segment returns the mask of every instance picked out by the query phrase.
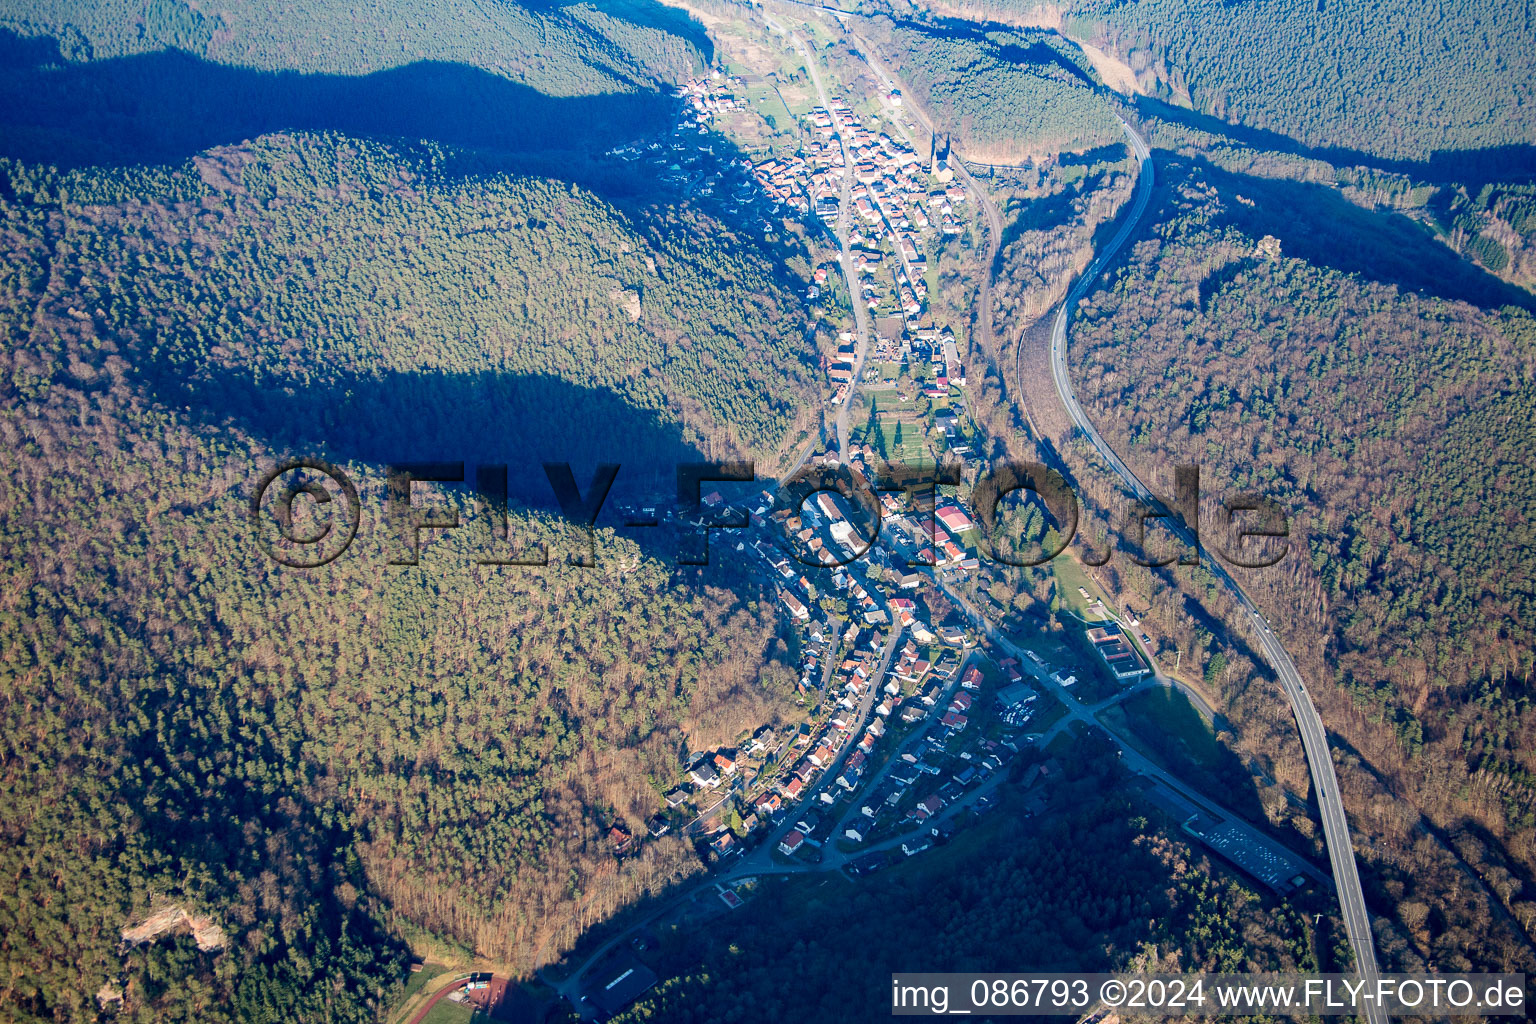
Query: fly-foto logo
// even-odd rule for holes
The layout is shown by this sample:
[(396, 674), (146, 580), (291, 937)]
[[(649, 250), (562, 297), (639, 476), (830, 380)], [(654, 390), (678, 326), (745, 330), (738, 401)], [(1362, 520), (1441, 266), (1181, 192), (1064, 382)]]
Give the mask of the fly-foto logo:
[[(860, 560), (877, 543), (889, 510), (881, 494), (905, 494), (904, 516), (919, 522), (929, 538), (942, 535), (938, 522), (950, 508), (974, 535), (977, 557), (1012, 566), (1039, 566), (1061, 555), (1077, 536), (1081, 512), (1077, 497), (1060, 473), (1038, 463), (1002, 462), (987, 469), (972, 484), (967, 499), (939, 495), (941, 486), (959, 487), (960, 465), (879, 463), (869, 477), (845, 467), (806, 466), (782, 482), (759, 481), (752, 462), (679, 463), (676, 467), (676, 506), (667, 516), (677, 533), (677, 562), (684, 565), (707, 565), (710, 531), (768, 528), (768, 510), (800, 515), (810, 500), (826, 493), (842, 500), (823, 507), (835, 542), (796, 547), (790, 534), (789, 552), (807, 565), (832, 568)], [(250, 497), (247, 517), (258, 542), (275, 561), (294, 568), (315, 568), (337, 559), (357, 537), (364, 507), (358, 487), (344, 470), (321, 459), (297, 458), (278, 463), (260, 477)], [(1198, 565), (1202, 555), (1200, 468), (1194, 465), (1175, 466), (1173, 497), (1126, 503), (1117, 534), (1098, 549), (1086, 544), (1081, 558), (1090, 565), (1104, 565), (1119, 546), (1130, 559), (1143, 566)], [(463, 462), (404, 462), (384, 467), (386, 562), (397, 565), (419, 565), (421, 531), (457, 529), (466, 525), (457, 507), (418, 504), (413, 484), (462, 485), (467, 478)], [(1278, 503), (1263, 495), (1244, 493), (1227, 496), (1219, 505), (1216, 554), (1233, 567), (1260, 568), (1276, 564), (1289, 553), (1289, 520)], [(546, 544), (518, 545), (509, 532), (508, 465), (482, 463), (474, 471), (475, 513), (487, 542), (474, 561), (491, 566), (548, 566)], [(567, 462), (545, 462), (541, 468), (563, 519), (580, 532), (579, 550), (567, 557), (570, 565), (596, 565), (594, 528), (622, 467), (617, 463), (598, 464), (584, 490)], [(1000, 510), (1010, 496), (1031, 498), (1050, 514), (1051, 528), (1034, 550), (1025, 552), (1000, 542)], [(714, 486), (769, 483), (752, 501), (726, 500)], [(663, 518), (649, 508), (623, 518), (622, 527), (637, 529), (663, 526)], [(924, 549), (907, 561), (922, 565), (939, 565), (934, 551)], [(1150, 549), (1172, 539), (1178, 551), (1153, 555)], [(1164, 525), (1167, 536), (1154, 544), (1152, 524)]]

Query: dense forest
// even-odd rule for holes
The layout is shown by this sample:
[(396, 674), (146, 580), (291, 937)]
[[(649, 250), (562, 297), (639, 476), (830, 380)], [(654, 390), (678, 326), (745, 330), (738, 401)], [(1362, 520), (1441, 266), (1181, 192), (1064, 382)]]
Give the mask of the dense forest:
[[(625, 455), (665, 466), (690, 445), (771, 457), (810, 390), (813, 368), (783, 274), (719, 224), (680, 209), (628, 218), (589, 193), (556, 182), (500, 175), (464, 177), (444, 167), (449, 155), (430, 145), (408, 153), (334, 136), (276, 136), (208, 152), (180, 168), (54, 175), (15, 163), (5, 168), (17, 229), (50, 236), (52, 265), (81, 267), (72, 306), (91, 313), (86, 329), (112, 339), (153, 394), (202, 414), (263, 424), (267, 434), (343, 456), (384, 460), (412, 454), (625, 461)], [(655, 445), (635, 447), (630, 416), (648, 412)], [(560, 404), (538, 393), (557, 386)]]
[[(520, 972), (553, 958), (586, 926), (700, 868), (686, 841), (667, 835), (620, 861), (606, 835), (614, 823), (639, 836), (689, 754), (793, 714), (793, 679), (772, 604), (727, 569), (678, 569), (672, 548), (603, 520), (596, 568), (570, 566), (583, 540), (556, 516), (540, 462), (622, 463), (616, 498), (667, 494), (677, 460), (748, 457), (770, 464), (815, 417), (822, 395), (802, 295), (811, 264), (603, 153), (671, 127), (678, 106), (665, 87), (708, 66), (714, 49), (687, 14), (651, 1), (344, 5), (328, 0), (212, 6), (167, 0), (0, 0), (0, 438), (0, 875), (0, 1019), (40, 1021), (375, 1021), (398, 993), (411, 943), (449, 941)], [(1341, 785), (1369, 850), (1361, 858), (1385, 964), (1399, 969), (1527, 967), (1536, 918), (1536, 723), (1531, 706), (1536, 329), (1529, 292), (1536, 199), (1516, 177), (1422, 186), (1436, 152), (1492, 148), (1501, 170), (1530, 166), (1530, 25), (1517, 6), (1371, 11), (1352, 4), (1083, 3), (1062, 26), (1127, 57), (1147, 92), (1304, 148), (1416, 162), (1381, 179), (1252, 179), (1208, 153), (1170, 160), (1144, 237), (1112, 284), (1083, 303), (1071, 350), (1083, 405), (1136, 466), (1201, 461), (1210, 491), (1250, 486), (1283, 500), (1297, 525), (1297, 555), (1252, 585), (1300, 656), (1340, 746)], [(871, 886), (785, 908), (770, 885), (736, 936), (669, 937), (678, 968), (629, 1018), (741, 1020), (848, 1009), (850, 980), (880, 1010), (891, 965), (948, 969), (1125, 961), (1150, 943), (1184, 967), (1327, 966), (1341, 961), (1336, 933), (1220, 874), (1124, 789), (1112, 757), (1089, 746), (1040, 822), (994, 816), (965, 871), (927, 874), (920, 859)], [(1089, 65), (1054, 32), (874, 18), (869, 35), (969, 158), (1033, 162), (1010, 179), (995, 311), (1022, 323), (1044, 313), (1131, 194), (1131, 161)], [(1318, 856), (1302, 766), (1292, 723), (1200, 573), (1178, 586), (1129, 571), (1167, 635), (1260, 759), (1263, 812)], [(361, 484), (361, 530), (345, 555), (313, 571), (279, 566), (251, 533), (247, 501), (264, 468), (289, 454), (329, 459)], [(420, 565), (390, 565), (401, 535), (384, 516), (386, 463), (511, 463), (509, 538), (493, 536), (468, 483), (420, 488), (417, 501), (457, 509), (464, 528), (423, 532)], [(1011, 330), (975, 376), (980, 421), (1007, 432)], [(480, 565), (487, 548), (544, 544), (548, 566)], [(942, 296), (969, 310), (971, 281), (941, 252)], [(1012, 601), (1058, 598), (1050, 572), (1036, 570)], [(1373, 188), (1420, 225), (1358, 204)], [(980, 0), (999, 17), (1025, 4)]]
[(1198, 110), (1323, 149), (1351, 150), (1396, 160), (1424, 161), (1437, 153), (1523, 145), (1528, 164), (1536, 137), (1536, 61), (1530, 44), (1534, 29), (1530, 6), (1497, 0), (1375, 3), (1364, 0), (1292, 0), (1232, 6), (1219, 1), (1122, 4), (1091, 0), (1073, 13), (1080, 19), (1101, 19), (1113, 49), (1128, 56), (1133, 68), (1160, 65), (1168, 70), (1160, 87), (1170, 96), (1186, 95)]
[(1475, 150), (1509, 149), (1498, 155), (1529, 170), (1536, 141), (1536, 28), (1529, 3), (1392, 0), (1265, 0), (1253, 3), (1189, 0), (1085, 0), (1050, 6), (1033, 0), (943, 0), (936, 9), (947, 14), (1024, 25), (1057, 25), (1073, 38), (1095, 43), (1128, 64), (1141, 91), (1311, 148), (1416, 163), (1438, 156), (1453, 163)]
[[(1347, 746), (1341, 781), (1363, 833), (1381, 838), (1365, 861), (1378, 895), (1398, 908), (1395, 937), (1382, 943), (1440, 957), (1504, 956), (1506, 937), (1478, 954), (1470, 938), (1490, 925), (1532, 933), (1536, 918), (1531, 686), (1536, 589), (1529, 511), (1536, 495), (1528, 454), (1536, 399), (1536, 325), (1529, 295), (1484, 274), (1400, 219), (1359, 209), (1326, 188), (1231, 175), (1201, 160), (1162, 156), (1150, 227), (1121, 270), (1081, 304), (1069, 353), (1080, 400), (1103, 432), (1145, 479), (1164, 480), (1175, 462), (1200, 462), (1205, 494), (1254, 489), (1280, 500), (1290, 512), (1292, 555), (1275, 568), (1244, 575), (1314, 686), (1314, 699)], [(1307, 784), (1283, 737), (1291, 725), (1273, 714), (1272, 683), (1248, 680), (1258, 660), (1238, 637), (1212, 642), (1229, 608), (1197, 572), (1174, 589), (1133, 571), (1116, 575), (1151, 600), (1161, 630), (1196, 635), (1193, 656), (1222, 662), (1206, 680), (1227, 702), (1239, 734), (1287, 784)], [(1485, 908), (1446, 909), (1447, 886), (1422, 881), (1465, 871), (1481, 878)], [(1192, 608), (1178, 588), (1202, 597), (1214, 619)]]
[(590, 155), (666, 128), (673, 110), (669, 87), (704, 68), (713, 50), (699, 26), (680, 11), (641, 0), (553, 7), (457, 2), (375, 5), (364, 18), (351, 6), (323, 0), (297, 5), (244, 4), (214, 14), (171, 0), (140, 3), (33, 5), (0, 3), (0, 155), (62, 167), (178, 163), (206, 149), (276, 132), (323, 131), (412, 142), (425, 139), (500, 155), (541, 154), (568, 181)]
[[(178, 167), (64, 172), (7, 162), (0, 211), (8, 254), (0, 294), (6, 332), (0, 530), (5, 575), (0, 703), (0, 870), (11, 880), (0, 905), (0, 1014), (11, 1020), (92, 1020), (99, 993), (129, 1020), (371, 1020), (398, 983), (408, 938), (422, 928), (523, 967), (557, 952), (578, 907), (593, 917), (698, 866), (692, 850), (671, 837), (618, 867), (604, 835), (614, 821), (640, 832), (687, 750), (724, 742), (789, 707), (770, 608), (715, 577), (679, 579), (673, 558), (605, 529), (595, 570), (563, 565), (577, 542), (542, 511), (513, 512), (515, 543), (549, 540), (550, 567), (500, 569), (475, 564), (490, 536), (427, 531), (419, 568), (388, 565), (395, 538), (382, 514), (384, 461), (513, 462), (513, 481), (549, 495), (533, 458), (594, 462), (663, 466), (678, 457), (775, 452), (808, 388), (794, 297), (758, 250), (682, 210), (619, 211), (579, 188), (545, 180), (451, 173), (436, 147), (403, 151), (351, 138), (289, 135), (214, 150)], [(288, 570), (268, 558), (247, 527), (245, 506), (263, 466), (289, 452), (332, 459), (361, 484), (364, 523), (351, 551), (320, 570)], [(120, 950), (119, 930), (173, 906), (223, 931), (222, 953), (201, 950), (184, 928)], [(437, 487), (429, 505), (457, 500), (468, 522), (475, 514), (466, 488)]]
[(1367, 210), (1396, 212), (1419, 223), (1452, 250), (1500, 278), (1530, 290), (1536, 287), (1536, 186), (1523, 179), (1517, 168), (1478, 167), (1476, 160), (1460, 169), (1466, 176), (1459, 180), (1447, 178), (1432, 167), (1397, 170), (1346, 162), (1348, 155), (1335, 156), (1336, 163), (1294, 149), (1268, 149), (1269, 140), (1212, 118), (1200, 117), (1163, 105), (1152, 111), (1143, 103), (1143, 127), (1148, 138), (1155, 146), (1202, 159), (1234, 174), (1334, 186), (1345, 199)]
[[(891, 972), (1127, 969), (1237, 971), (1260, 970), (1328, 970), (1341, 961), (1335, 942), (1342, 929), (1324, 913), (1324, 926), (1314, 930), (1307, 893), (1293, 901), (1275, 899), (1211, 864), (1152, 805), (1129, 796), (1113, 753), (1089, 738), (1081, 741), (1045, 815), (1030, 819), (1018, 799), (1010, 799), (952, 842), (863, 881), (767, 880), (749, 907), (706, 929), (698, 926), (662, 932), (659, 959), (666, 981), (619, 1017), (619, 1021), (746, 1022), (768, 1019), (881, 1020), (890, 1017)], [(672, 962), (692, 965), (676, 974), (667, 969)]]
[(1426, 201), (1427, 220), (1444, 240), (1459, 252), (1496, 274), (1536, 292), (1536, 186), (1528, 183), (1489, 182), (1475, 188), (1456, 186), (1437, 189)]
[(262, 71), (298, 71), (310, 74), (365, 75), (423, 60), (474, 67), (556, 97), (631, 91), (695, 71), (711, 51), (702, 29), (679, 10), (643, 0), (609, 0), (565, 5), (481, 3), (470, 0), (430, 0), (426, 3), (387, 2), (370, 5), (362, 17), (355, 5), (329, 0), (241, 3), (212, 10), (172, 0), (66, 0), (41, 6), (21, 0), (0, 2), (0, 26), (22, 37), (56, 36), (64, 61), (80, 63), (176, 50), (210, 62)]
[(1118, 140), (1119, 130), (1109, 106), (1093, 93), (1086, 69), (1078, 65), (1068, 47), (1049, 33), (1017, 31), (974, 32), (952, 26), (936, 30), (876, 17), (860, 26), (937, 121), (939, 129), (952, 132), (966, 157), (979, 162), (1011, 163), (1026, 157), (1043, 158), (1067, 151), (1080, 151)]

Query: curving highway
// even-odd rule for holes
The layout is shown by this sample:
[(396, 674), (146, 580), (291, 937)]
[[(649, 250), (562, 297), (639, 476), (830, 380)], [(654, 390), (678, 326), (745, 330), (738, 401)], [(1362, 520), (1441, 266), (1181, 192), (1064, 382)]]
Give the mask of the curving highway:
[(1154, 498), (1098, 434), (1074, 397), (1065, 363), (1066, 329), (1071, 309), (1095, 284), (1099, 272), (1123, 245), (1140, 223), (1149, 202), (1154, 182), (1154, 168), (1149, 149), (1138, 134), (1122, 119), (1121, 124), (1130, 142), (1140, 167), (1137, 190), (1130, 216), (1069, 291), (1054, 322), (1050, 341), (1052, 374), (1057, 392), (1075, 425), (1093, 441), (1094, 445), (1141, 501), (1151, 504)]
[[(1324, 726), (1289, 655), (1252, 600), (1219, 560), (1212, 558), (1205, 563), (1237, 602), (1282, 685), (1294, 714), (1317, 795), (1332, 872), (1348, 937), (1362, 978), (1373, 986), (1378, 975), (1373, 939), (1346, 818)], [(1130, 125), (1121, 122), (1141, 168), (1132, 214), (1069, 292), (1054, 322), (1050, 341), (1052, 373), (1056, 390), (1072, 421), (1140, 501), (1153, 506), (1160, 504), (1151, 491), (1123, 462), (1090, 422), (1075, 398), (1066, 366), (1067, 327), (1073, 306), (1093, 285), (1100, 271), (1127, 240), (1143, 218), (1153, 187), (1154, 167), (1148, 146)], [(1372, 1006), (1367, 1013), (1369, 1024), (1385, 1024), (1387, 1017), (1379, 1007)], [(1193, 545), (1193, 538), (1174, 520), (1167, 521), (1180, 541)]]

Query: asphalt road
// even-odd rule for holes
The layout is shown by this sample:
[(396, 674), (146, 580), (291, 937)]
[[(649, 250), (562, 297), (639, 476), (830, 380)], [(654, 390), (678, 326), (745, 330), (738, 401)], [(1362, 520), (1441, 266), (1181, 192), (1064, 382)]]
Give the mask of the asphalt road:
[[(1293, 661), (1251, 599), (1219, 560), (1212, 558), (1205, 563), (1235, 599), (1281, 683), (1294, 714), (1316, 791), (1330, 860), (1345, 926), (1361, 977), (1373, 985), (1378, 973), (1371, 928), (1325, 729)], [(1149, 488), (1129, 469), (1089, 421), (1074, 396), (1066, 365), (1067, 327), (1072, 307), (1094, 284), (1100, 272), (1136, 229), (1147, 208), (1154, 182), (1154, 165), (1146, 143), (1125, 121), (1121, 122), (1141, 167), (1133, 213), (1069, 292), (1054, 322), (1051, 339), (1052, 372), (1059, 397), (1075, 424), (1139, 500), (1150, 505), (1159, 504)], [(1370, 1024), (1384, 1024), (1388, 1017), (1374, 1006), (1366, 1013)], [(1170, 524), (1180, 540), (1193, 543), (1187, 533), (1175, 524)]]
[[(972, 659), (968, 656), (961, 660), (959, 665), (945, 682), (930, 713), (926, 715), (921, 726), (912, 733), (903, 743), (911, 742), (913, 738), (926, 736), (937, 728), (938, 709), (946, 707), (953, 699), (964, 671)], [(873, 794), (900, 760), (899, 756), (893, 752), (879, 769), (864, 782), (861, 788), (865, 794)], [(851, 806), (844, 818), (835, 825), (830, 838), (834, 841), (845, 834), (846, 829), (864, 817), (860, 806)]]
[[(1331, 865), (1347, 931), (1361, 976), (1372, 982), (1378, 975), (1373, 943), (1347, 825), (1324, 729), (1295, 666), (1246, 594), (1219, 562), (1211, 570), (1234, 595), (1253, 627), (1292, 704), (1318, 794)], [(1075, 399), (1065, 367), (1066, 331), (1071, 308), (1093, 285), (1099, 272), (1131, 236), (1144, 214), (1152, 192), (1154, 167), (1148, 147), (1132, 127), (1121, 121), (1142, 169), (1131, 216), (1070, 291), (1054, 323), (1051, 342), (1052, 370), (1059, 395), (1071, 418), (1142, 502), (1153, 503), (1155, 498), (1095, 430)], [(585, 1014), (590, 1011), (577, 1001), (583, 973), (629, 934), (678, 904), (719, 883), (752, 875), (792, 873), (772, 862), (770, 854), (797, 816), (789, 813), (755, 852), (721, 875), (711, 875), (601, 947), (566, 980), (553, 986)], [(1017, 656), (1020, 664), (1064, 703), (1069, 713), (1050, 730), (1052, 735), (1074, 720), (1098, 725), (1093, 715), (1126, 694), (1087, 707), (1052, 680), (960, 596), (950, 593), (999, 646)], [(857, 329), (857, 356), (854, 380), (861, 378), (870, 336), (867, 312), (860, 301), (850, 256), (846, 220), (850, 215), (851, 161), (840, 130), (845, 162), (837, 236), (842, 250), (842, 266), (854, 310)], [(1186, 799), (1249, 832), (1256, 843), (1271, 842), (1236, 816), (1203, 797), (1128, 746), (1119, 744), (1128, 768), (1154, 779)], [(993, 256), (1002, 229), (997, 209), (956, 158), (956, 173), (977, 197), (989, 221)], [(894, 846), (911, 836), (902, 835), (847, 856), (828, 844), (822, 865), (795, 866), (800, 870), (836, 870), (850, 859)], [(823, 107), (832, 106), (812, 56), (800, 39), (764, 14), (769, 26), (789, 37), (803, 57)], [(895, 631), (859, 713), (860, 730), (871, 708), (901, 631)], [(946, 818), (999, 784), (1007, 773), (999, 773), (941, 814)], [(844, 402), (837, 415), (839, 453), (845, 453), (850, 402)], [(841, 758), (826, 770), (803, 806), (835, 777)], [(990, 309), (990, 266), (979, 300), (983, 313)], [(1385, 1024), (1386, 1015), (1374, 1006), (1366, 1015), (1371, 1024)], [(892, 80), (872, 59), (865, 58), (881, 78)], [(786, 0), (796, 5), (842, 14), (826, 7)], [(990, 317), (983, 315), (983, 330), (990, 330)]]
[[(836, 758), (821, 773), (815, 785), (806, 792), (799, 803), (800, 808), (817, 809), (816, 795), (833, 784), (845, 760), (857, 746), (856, 740), (867, 724), (876, 701), (886, 681), (885, 675), (899, 643), (905, 635), (905, 630), (893, 627), (884, 649), (877, 670), (870, 674), (868, 690), (861, 699), (855, 722), (848, 731), (849, 738)], [(728, 877), (741, 877), (775, 871), (771, 856), (772, 852), (798, 819), (799, 815), (793, 811), (785, 814), (779, 825), (772, 829), (753, 853), (746, 856), (727, 873)]]
[[(1362, 977), (1374, 981), (1377, 971), (1372, 934), (1324, 728), (1292, 662), (1247, 595), (1218, 562), (1212, 569), (1235, 596), (1260, 633), (1260, 642), (1290, 699), (1316, 787), (1333, 874), (1347, 931)], [(1096, 282), (1099, 273), (1139, 227), (1150, 200), (1156, 174), (1148, 145), (1123, 119), (1121, 123), (1141, 168), (1132, 213), (1067, 294), (1053, 326), (1051, 342), (1052, 371), (1058, 394), (1072, 419), (1142, 502), (1153, 503), (1153, 496), (1096, 431), (1075, 399), (1065, 365), (1066, 331), (1071, 308)], [(958, 176), (976, 197), (988, 221), (991, 244), (987, 272), (978, 296), (978, 320), (990, 343), (991, 273), (1002, 229), (1000, 213), (985, 191), (972, 179), (957, 154), (950, 160)], [(1212, 810), (1212, 804), (1130, 749), (1124, 755), (1133, 768), (1160, 781), (1198, 805)], [(898, 77), (879, 65), (866, 42), (851, 32), (859, 43), (867, 64), (885, 85), (903, 87)], [(1089, 722), (1098, 708), (1086, 709), (1060, 687), (1054, 687), (1075, 716)], [(802, 0), (782, 0), (787, 3), (831, 13), (847, 26), (851, 20), (844, 12)], [(1180, 686), (1213, 720), (1214, 712), (1199, 694)], [(908, 100), (907, 110), (931, 133), (926, 116)], [(1377, 1008), (1367, 1015), (1371, 1024), (1383, 1024), (1387, 1017)], [(1236, 815), (1221, 811), (1221, 816), (1242, 823)], [(1032, 665), (1019, 651), (1021, 664)], [(1154, 660), (1148, 659), (1162, 682)]]

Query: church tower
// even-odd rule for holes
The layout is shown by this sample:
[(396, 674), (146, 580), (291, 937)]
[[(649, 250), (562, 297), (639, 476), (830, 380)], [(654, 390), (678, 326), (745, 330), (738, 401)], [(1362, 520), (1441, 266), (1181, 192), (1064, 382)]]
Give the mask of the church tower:
[(941, 142), (936, 132), (932, 138), (931, 174), (941, 182), (949, 182), (952, 178), (952, 171), (949, 165), (950, 151), (950, 137), (946, 134)]

